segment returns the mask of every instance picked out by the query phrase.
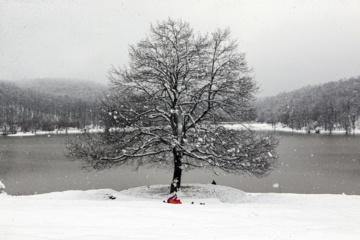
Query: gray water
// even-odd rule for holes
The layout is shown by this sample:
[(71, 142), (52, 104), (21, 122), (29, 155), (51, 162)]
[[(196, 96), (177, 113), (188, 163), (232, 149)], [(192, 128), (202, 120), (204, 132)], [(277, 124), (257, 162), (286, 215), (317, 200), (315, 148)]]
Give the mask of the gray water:
[[(297, 134), (281, 134), (280, 143), (277, 150), (279, 157), (279, 166), (266, 177), (261, 179), (245, 175), (231, 175), (220, 172), (219, 176), (208, 170), (192, 170), (183, 174), (183, 183), (210, 183), (213, 179), (219, 184), (234, 187), (247, 192), (270, 192), (352, 194), (360, 195), (360, 136), (301, 135)], [(65, 156), (66, 151), (64, 143), (66, 136), (62, 135), (51, 135), (49, 136), (15, 137), (0, 137), (0, 179), (5, 185), (7, 194), (18, 195), (37, 194), (49, 192), (69, 190), (83, 190), (105, 188), (111, 188), (117, 191), (139, 186), (159, 184), (169, 184), (172, 176), (172, 170), (165, 170), (142, 168), (136, 171), (128, 167), (119, 168), (97, 172), (93, 171), (89, 172), (83, 171), (77, 162), (69, 161)], [(273, 188), (276, 182), (280, 187)]]

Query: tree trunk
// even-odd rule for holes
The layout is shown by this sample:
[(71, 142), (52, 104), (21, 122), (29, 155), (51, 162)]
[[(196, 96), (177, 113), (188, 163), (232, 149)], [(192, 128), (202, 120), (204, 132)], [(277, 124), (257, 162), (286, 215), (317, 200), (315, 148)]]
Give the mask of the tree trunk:
[(176, 192), (180, 189), (181, 183), (182, 167), (182, 163), (181, 158), (182, 160), (182, 154), (176, 150), (176, 148), (173, 149), (174, 163), (174, 173), (170, 188), (170, 194), (174, 192)]

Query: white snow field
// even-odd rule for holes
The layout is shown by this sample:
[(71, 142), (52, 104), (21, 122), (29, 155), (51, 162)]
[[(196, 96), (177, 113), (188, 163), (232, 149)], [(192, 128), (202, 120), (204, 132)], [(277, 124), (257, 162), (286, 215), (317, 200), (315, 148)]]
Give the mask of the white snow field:
[(214, 239), (274, 240), (287, 239), (295, 240), (324, 239), (329, 240), (360, 239), (360, 196), (338, 195), (312, 195), (263, 193), (246, 193), (236, 189), (217, 185), (195, 185), (185, 185), (177, 196), (184, 204), (174, 204), (162, 203), (168, 196), (169, 186), (159, 186), (142, 187), (118, 192), (109, 189), (82, 191), (69, 191), (29, 196), (11, 196), (4, 194), (0, 194), (0, 240), (31, 240), (54, 239), (88, 240), (101, 239), (111, 240), (116, 239), (182, 239), (201, 239), (205, 240)]

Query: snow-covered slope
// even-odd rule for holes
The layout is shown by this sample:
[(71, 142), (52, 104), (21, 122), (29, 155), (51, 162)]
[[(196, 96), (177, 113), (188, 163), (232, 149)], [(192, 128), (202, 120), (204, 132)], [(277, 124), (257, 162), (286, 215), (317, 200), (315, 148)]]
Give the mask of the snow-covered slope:
[(214, 185), (185, 185), (178, 196), (184, 204), (178, 205), (167, 204), (162, 202), (168, 197), (169, 186), (159, 186), (141, 187), (119, 192), (110, 189), (81, 191), (70, 191), (28, 196), (11, 196), (0, 193), (0, 239), (77, 239), (173, 239), (308, 239), (360, 239), (360, 196), (334, 195), (310, 195), (288, 194), (250, 194), (229, 187)]

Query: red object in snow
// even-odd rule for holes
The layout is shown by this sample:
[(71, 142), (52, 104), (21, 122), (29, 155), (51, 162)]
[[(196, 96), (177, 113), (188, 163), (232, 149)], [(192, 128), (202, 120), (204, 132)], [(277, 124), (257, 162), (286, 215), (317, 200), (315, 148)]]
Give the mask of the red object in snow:
[(176, 194), (168, 198), (167, 203), (178, 204), (182, 204), (180, 200), (178, 200)]

